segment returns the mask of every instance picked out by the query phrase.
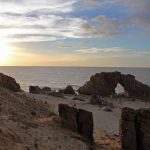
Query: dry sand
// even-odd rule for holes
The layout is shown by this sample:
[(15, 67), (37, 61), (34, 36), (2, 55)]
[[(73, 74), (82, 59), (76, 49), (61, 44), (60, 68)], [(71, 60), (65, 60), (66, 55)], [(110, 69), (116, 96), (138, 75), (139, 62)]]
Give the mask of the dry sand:
[[(65, 98), (66, 99), (51, 96), (49, 95), (41, 95), (25, 93), (21, 93), (24, 94), (28, 97), (44, 101), (44, 102), (47, 101), (50, 106), (51, 106), (53, 111), (57, 114), (58, 112), (58, 104), (62, 103), (67, 104), (74, 106), (78, 107), (76, 108), (81, 108), (92, 112), (94, 117), (94, 129), (96, 134), (94, 135), (99, 136), (98, 132), (101, 135), (105, 134), (112, 135), (119, 135), (119, 122), (121, 114), (121, 109), (124, 107), (128, 107), (136, 109), (143, 108), (150, 108), (150, 103), (144, 104), (146, 103), (140, 100), (132, 101), (131, 99), (123, 98), (122, 99), (120, 104), (120, 101), (113, 101), (114, 107), (113, 111), (111, 112), (107, 112), (102, 110), (99, 106), (95, 105), (92, 105), (88, 102), (90, 101), (90, 97), (88, 96), (82, 96), (82, 98), (86, 100), (85, 102), (77, 100), (72, 100), (73, 96), (66, 95)], [(108, 101), (110, 101), (109, 97), (105, 99)], [(112, 100), (111, 101), (112, 103)]]

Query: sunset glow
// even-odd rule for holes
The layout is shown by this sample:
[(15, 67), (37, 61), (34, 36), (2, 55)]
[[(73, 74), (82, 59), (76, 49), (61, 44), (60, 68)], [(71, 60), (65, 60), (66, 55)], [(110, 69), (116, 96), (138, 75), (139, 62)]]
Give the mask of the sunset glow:
[(12, 47), (7, 45), (8, 44), (2, 43), (0, 43), (0, 61), (1, 65), (4, 65), (5, 64), (6, 66), (7, 62), (8, 64), (11, 58), (10, 59), (11, 55), (11, 52), (12, 54), (13, 48)]

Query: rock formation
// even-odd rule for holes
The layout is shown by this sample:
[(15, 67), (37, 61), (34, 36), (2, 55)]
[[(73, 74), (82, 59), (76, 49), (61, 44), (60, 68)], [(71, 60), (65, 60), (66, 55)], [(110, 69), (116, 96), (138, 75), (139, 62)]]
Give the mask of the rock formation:
[(5, 75), (1, 73), (0, 74), (0, 86), (8, 89), (15, 92), (20, 92), (21, 90), (20, 86), (16, 81), (15, 79), (9, 76)]
[(79, 110), (73, 107), (71, 107), (65, 104), (59, 104), (59, 115), (61, 118), (62, 122), (62, 126), (80, 134), (87, 139), (91, 141), (93, 141), (93, 117), (92, 113), (85, 110), (79, 109)]
[(42, 89), (38, 86), (29, 86), (29, 93), (36, 94), (42, 94), (43, 93)]
[(150, 141), (149, 143), (150, 137), (150, 109), (145, 109), (135, 110), (128, 108), (124, 108), (122, 111), (122, 113), (120, 123), (120, 130), (121, 144), (122, 150), (150, 150)]
[(134, 76), (132, 75), (127, 74), (127, 75), (122, 74), (119, 72), (111, 72), (105, 73), (107, 72), (101, 72), (103, 73), (98, 73), (94, 75), (90, 78), (90, 81), (86, 82), (83, 86), (78, 89), (78, 92), (81, 94), (92, 95), (96, 94), (94, 95), (108, 96), (112, 94), (115, 94), (115, 88), (116, 88), (118, 83), (120, 83), (124, 88), (125, 92), (127, 92), (130, 97), (141, 98), (149, 98), (150, 96), (150, 88), (149, 86), (142, 83), (136, 80)]
[(75, 92), (72, 86), (68, 85), (64, 90), (59, 90), (60, 93), (69, 94), (75, 94)]

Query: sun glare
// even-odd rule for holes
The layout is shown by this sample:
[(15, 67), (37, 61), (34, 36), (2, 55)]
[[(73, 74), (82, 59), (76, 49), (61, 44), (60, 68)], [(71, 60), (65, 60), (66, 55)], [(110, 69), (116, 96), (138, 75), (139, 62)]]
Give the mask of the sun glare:
[(4, 43), (0, 43), (0, 65), (4, 65), (8, 63), (10, 58), (10, 53), (11, 55), (12, 50), (11, 46), (8, 45)]

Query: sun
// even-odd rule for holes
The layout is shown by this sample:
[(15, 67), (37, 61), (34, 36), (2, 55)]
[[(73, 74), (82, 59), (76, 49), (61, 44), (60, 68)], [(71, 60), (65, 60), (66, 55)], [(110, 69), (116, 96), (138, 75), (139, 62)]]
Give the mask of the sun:
[(9, 61), (12, 50), (11, 46), (10, 46), (5, 43), (0, 43), (0, 65), (4, 65), (8, 63)]

